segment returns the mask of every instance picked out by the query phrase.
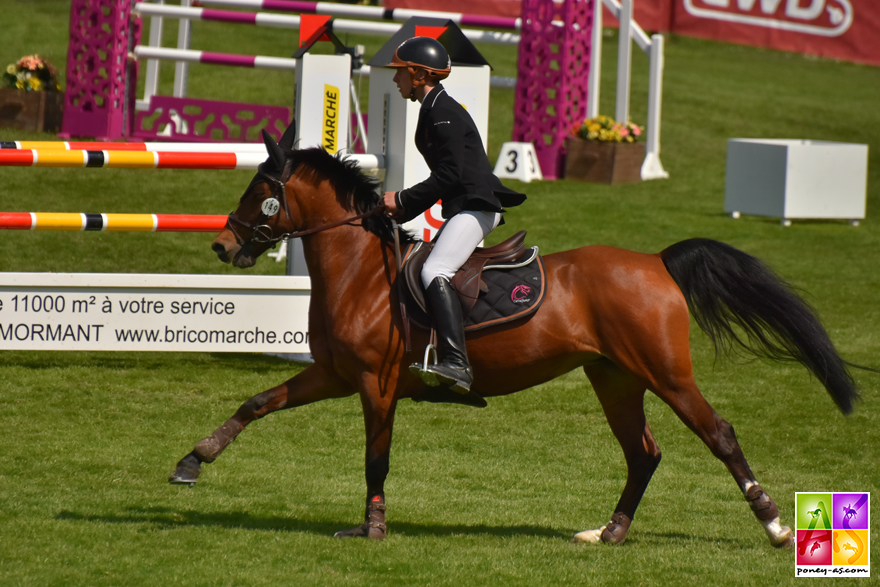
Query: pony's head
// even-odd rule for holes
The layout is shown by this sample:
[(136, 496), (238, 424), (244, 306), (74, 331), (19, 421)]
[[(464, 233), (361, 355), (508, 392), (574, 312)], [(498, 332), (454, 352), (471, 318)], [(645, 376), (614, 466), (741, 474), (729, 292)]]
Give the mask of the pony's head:
[[(278, 144), (264, 130), (262, 134), (269, 157), (259, 168), (241, 198), (237, 209), (231, 214), (224, 229), (212, 243), (212, 248), (221, 260), (241, 268), (251, 267), (262, 253), (289, 236), (296, 237), (303, 232), (322, 228), (313, 218), (321, 218), (324, 223), (337, 217), (344, 218), (365, 214), (373, 210), (383, 202), (378, 190), (379, 183), (361, 172), (355, 161), (330, 155), (321, 147), (299, 150), (293, 149), (295, 121), (284, 133)], [(364, 229), (384, 240), (393, 239), (391, 220), (382, 214), (375, 214), (364, 218), (361, 223)], [(323, 189), (331, 193), (318, 194)], [(410, 239), (403, 233), (404, 241)]]
[(295, 121), (287, 128), (279, 144), (264, 130), (262, 135), (269, 156), (267, 160), (258, 167), (258, 171), (245, 190), (235, 211), (230, 214), (225, 228), (212, 243), (212, 248), (217, 254), (221, 261), (243, 268), (252, 267), (260, 255), (283, 238), (284, 234), (295, 230), (293, 218), (285, 192), (285, 184), (293, 173), (293, 162), (286, 152), (292, 149), (295, 135)]

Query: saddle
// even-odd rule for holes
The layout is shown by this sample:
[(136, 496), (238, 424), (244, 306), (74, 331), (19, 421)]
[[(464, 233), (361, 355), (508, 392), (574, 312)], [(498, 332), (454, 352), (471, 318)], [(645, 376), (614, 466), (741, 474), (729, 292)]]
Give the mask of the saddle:
[[(524, 244), (526, 232), (522, 230), (500, 244), (485, 248), (477, 248), (469, 259), (455, 275), (451, 283), (458, 296), (465, 318), (465, 333), (522, 318), (535, 312), (544, 300), (545, 278), (543, 260), (538, 253), (537, 247), (526, 248)], [(427, 309), (421, 277), (421, 270), (432, 248), (432, 244), (419, 241), (409, 247), (398, 264), (402, 264), (397, 283), (407, 353), (411, 351), (410, 332), (411, 323), (428, 332), (432, 330), (432, 319)], [(413, 400), (417, 402), (455, 403), (476, 407), (486, 407), (486, 400), (472, 392), (462, 396), (443, 387), (425, 387)]]
[[(544, 267), (537, 247), (527, 248), (524, 243), (527, 232), (522, 230), (503, 242), (491, 247), (477, 248), (468, 260), (453, 277), (451, 285), (456, 292), (465, 318), (465, 332), (470, 331), (520, 318), (535, 311), (543, 300)], [(421, 279), (421, 270), (433, 247), (432, 243), (418, 242), (408, 251), (403, 262), (401, 296), (405, 319), (426, 330), (430, 330), (432, 326)]]
[[(481, 291), (484, 293), (488, 292), (488, 286), (481, 280), (482, 272), (487, 264), (515, 263), (526, 253), (524, 242), (527, 231), (520, 231), (505, 241), (492, 247), (476, 249), (468, 260), (453, 277), (451, 284), (459, 297), (464, 315), (468, 314), (475, 304)], [(427, 311), (423, 286), (420, 275), (423, 266), (433, 247), (433, 243), (418, 243), (405, 260), (404, 271), (408, 291), (422, 311)]]

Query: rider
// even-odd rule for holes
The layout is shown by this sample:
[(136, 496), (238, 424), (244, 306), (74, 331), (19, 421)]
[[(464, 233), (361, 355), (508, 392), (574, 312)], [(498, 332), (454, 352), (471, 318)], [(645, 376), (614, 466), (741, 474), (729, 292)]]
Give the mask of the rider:
[(406, 221), (413, 219), (442, 199), (442, 213), (445, 221), (434, 241), (434, 246), (420, 275), (426, 292), (426, 300), (433, 318), (438, 340), (437, 349), (439, 364), (428, 366), (426, 372), (418, 362), (409, 368), (429, 385), (443, 384), (461, 395), (469, 392), (473, 377), (467, 356), (461, 307), (450, 285), (451, 279), (483, 239), (502, 222), (503, 208), (520, 205), (527, 197), (505, 187), (494, 174), (475, 123), (465, 109), (450, 96), (439, 82), (450, 74), (451, 64), (447, 51), (436, 39), (415, 36), (398, 46), (389, 67), (398, 69), (394, 79), (402, 97), (422, 103), (414, 141), (432, 173), (426, 180), (398, 192), (384, 192), (384, 202), (390, 216)]

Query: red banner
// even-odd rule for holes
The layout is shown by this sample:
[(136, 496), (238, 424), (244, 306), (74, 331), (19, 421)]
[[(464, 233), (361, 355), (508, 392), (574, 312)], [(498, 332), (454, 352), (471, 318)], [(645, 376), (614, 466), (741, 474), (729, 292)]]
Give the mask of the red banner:
[[(634, 0), (634, 18), (645, 31), (669, 31), (683, 35), (807, 54), (880, 66), (880, 0)], [(519, 16), (519, 0), (450, 0), (443, 5), (444, 10), (511, 16)], [(385, 0), (385, 6), (432, 9), (439, 3), (429, 0)], [(605, 26), (616, 26), (616, 20), (605, 10)]]
[[(875, 65), (880, 65), (880, 3), (875, 0), (673, 0), (674, 4), (672, 19), (672, 31), (678, 34), (783, 50)], [(660, 3), (670, 0), (655, 0)]]
[[(682, 35), (801, 53), (880, 66), (880, 1), (876, 0), (634, 0), (634, 19), (645, 31), (670, 31)], [(617, 26), (617, 22), (606, 9), (605, 26)]]

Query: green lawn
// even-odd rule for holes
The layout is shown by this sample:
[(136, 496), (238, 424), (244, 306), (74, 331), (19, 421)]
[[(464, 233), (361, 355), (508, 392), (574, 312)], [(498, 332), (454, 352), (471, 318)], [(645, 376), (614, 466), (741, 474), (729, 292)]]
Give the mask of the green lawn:
[[(249, 427), (191, 490), (166, 484), (175, 462), (254, 394), (293, 376), (302, 367), (267, 356), (189, 353), (81, 353), (0, 351), (0, 585), (68, 586), (167, 585), (677, 585), (699, 581), (714, 585), (795, 584), (793, 551), (773, 551), (726, 470), (666, 406), (650, 395), (645, 409), (664, 455), (624, 547), (570, 545), (573, 533), (607, 522), (626, 477), (622, 456), (587, 381), (580, 371), (514, 396), (491, 400), (487, 410), (405, 403), (399, 406), (388, 494), (389, 537), (383, 543), (333, 540), (333, 532), (359, 523), (363, 512), (363, 426), (359, 401), (353, 397), (276, 414)], [(880, 151), (872, 141), (880, 128), (880, 69), (677, 37), (667, 40), (661, 157), (671, 179), (612, 187), (565, 181), (510, 184), (529, 193), (528, 203), (511, 211), (492, 243), (522, 228), (544, 253), (600, 242), (652, 253), (692, 235), (721, 239), (760, 257), (801, 288), (820, 314), (843, 355), (852, 362), (880, 367), (880, 223)], [(779, 504), (784, 523), (793, 524), (795, 491), (880, 491), (880, 375), (856, 372), (864, 399), (848, 419), (838, 414), (821, 386), (800, 367), (716, 358), (706, 337), (695, 331), (692, 342), (696, 379), (711, 404), (734, 426), (752, 470)], [(733, 137), (800, 138), (870, 144), (868, 218), (857, 229), (841, 221), (802, 221), (784, 229), (776, 219), (748, 217), (733, 221), (723, 213), (726, 141)], [(0, 168), (0, 211), (222, 213), (232, 210), (251, 172)], [(240, 271), (217, 262), (208, 234), (0, 233), (0, 271), (228, 273)], [(64, 70), (69, 2), (6, 0), (0, 36), (0, 66), (37, 51)], [(192, 96), (280, 104), (292, 101), (292, 75), (193, 65), (190, 86)], [(285, 56), (293, 51), (296, 37), (288, 31), (196, 23), (193, 49)], [(513, 92), (493, 89), (489, 154), (493, 159), (512, 130)], [(640, 54), (634, 57), (633, 119), (645, 123), (647, 60)], [(615, 38), (605, 38), (603, 111), (613, 112)], [(515, 51), (490, 46), (485, 52), (499, 75), (515, 74)], [(280, 274), (282, 266), (263, 258), (250, 274)], [(53, 138), (0, 129), (0, 140)], [(875, 507), (872, 538), (880, 536)]]

